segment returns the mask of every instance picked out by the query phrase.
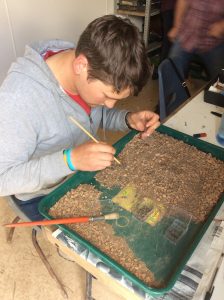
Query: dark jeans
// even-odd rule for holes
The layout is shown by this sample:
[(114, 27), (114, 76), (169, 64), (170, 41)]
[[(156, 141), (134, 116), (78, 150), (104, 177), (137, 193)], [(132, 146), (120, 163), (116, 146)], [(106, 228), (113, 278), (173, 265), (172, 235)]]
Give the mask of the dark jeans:
[(187, 51), (181, 47), (180, 43), (177, 40), (172, 47), (170, 51), (169, 57), (171, 58), (178, 57), (181, 59), (182, 64), (183, 72), (187, 78), (187, 76), (190, 62), (191, 61), (194, 54), (195, 54), (200, 57), (211, 79), (215, 78), (218, 74), (223, 67), (224, 69), (224, 44), (222, 44), (207, 52), (200, 53), (196, 51), (190, 52)]
[(38, 206), (38, 205), (41, 200), (44, 196), (42, 196), (25, 201), (22, 201), (18, 199), (14, 196), (12, 196), (15, 202), (19, 207), (24, 214), (32, 221), (44, 220), (43, 219), (45, 218), (39, 213)]

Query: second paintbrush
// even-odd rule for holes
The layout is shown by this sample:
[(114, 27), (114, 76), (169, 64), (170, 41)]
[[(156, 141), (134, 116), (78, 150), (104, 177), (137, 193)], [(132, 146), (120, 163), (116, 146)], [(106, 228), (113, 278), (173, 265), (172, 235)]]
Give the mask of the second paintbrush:
[(119, 214), (115, 213), (111, 213), (106, 215), (93, 217), (79, 217), (65, 218), (49, 220), (44, 220), (29, 222), (13, 223), (3, 225), (6, 227), (25, 227), (53, 225), (66, 224), (80, 223), (84, 223), (96, 221), (111, 220), (117, 219), (119, 218)]

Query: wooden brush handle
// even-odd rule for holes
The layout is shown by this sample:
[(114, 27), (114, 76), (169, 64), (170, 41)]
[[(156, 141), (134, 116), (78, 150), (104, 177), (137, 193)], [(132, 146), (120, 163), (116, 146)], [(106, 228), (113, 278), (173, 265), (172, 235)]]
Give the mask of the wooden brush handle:
[(110, 213), (112, 214), (105, 215), (104, 218), (106, 220), (111, 220), (118, 219), (119, 218), (119, 214), (117, 213)]

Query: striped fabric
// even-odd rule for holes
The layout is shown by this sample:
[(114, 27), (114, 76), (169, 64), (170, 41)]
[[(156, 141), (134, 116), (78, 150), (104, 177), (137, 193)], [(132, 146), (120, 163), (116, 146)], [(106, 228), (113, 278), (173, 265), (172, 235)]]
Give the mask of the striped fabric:
[(224, 19), (224, 0), (186, 0), (188, 4), (188, 8), (187, 9), (180, 28), (178, 35), (181, 45), (185, 50), (190, 51), (206, 52), (224, 42), (224, 39), (212, 37), (208, 35), (208, 31), (211, 25)]

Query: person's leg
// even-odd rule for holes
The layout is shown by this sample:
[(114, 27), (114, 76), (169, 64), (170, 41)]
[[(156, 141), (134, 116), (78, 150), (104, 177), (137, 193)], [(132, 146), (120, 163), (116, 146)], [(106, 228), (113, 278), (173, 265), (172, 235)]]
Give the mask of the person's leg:
[(188, 74), (189, 64), (191, 59), (193, 55), (193, 53), (190, 53), (184, 50), (181, 46), (179, 42), (180, 41), (176, 41), (171, 48), (169, 55), (169, 59), (170, 58), (178, 57), (179, 66), (178, 66), (181, 73), (182, 74), (184, 74), (185, 78), (186, 78)]
[(15, 202), (19, 207), (24, 214), (32, 221), (43, 220), (44, 218), (39, 212), (38, 207), (39, 203), (44, 196), (42, 196), (25, 201), (22, 201), (18, 199), (14, 196), (12, 196), (12, 197)]
[(224, 44), (221, 44), (210, 51), (205, 53), (201, 53), (200, 55), (203, 61), (211, 79), (216, 77), (220, 71), (220, 70), (224, 68)]

